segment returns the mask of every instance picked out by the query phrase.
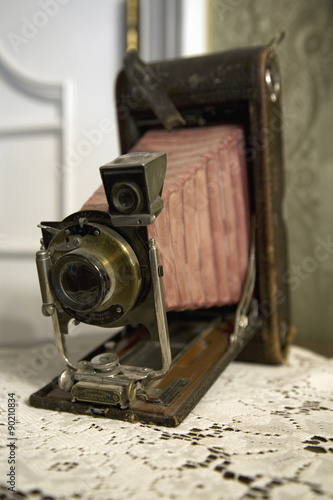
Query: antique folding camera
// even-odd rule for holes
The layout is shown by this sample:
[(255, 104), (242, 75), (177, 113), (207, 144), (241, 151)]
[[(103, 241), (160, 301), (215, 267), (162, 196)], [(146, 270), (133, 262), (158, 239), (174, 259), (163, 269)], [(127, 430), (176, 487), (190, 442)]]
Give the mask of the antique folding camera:
[[(193, 58), (143, 65), (135, 55), (129, 55), (117, 81), (116, 96), (122, 156), (100, 168), (103, 185), (79, 211), (58, 222), (42, 222), (42, 246), (36, 257), (44, 314), (51, 316), (59, 352), (66, 366), (60, 377), (30, 397), (32, 406), (119, 419), (174, 426), (182, 421), (229, 363), (237, 357), (249, 361), (280, 363), (285, 359), (292, 332), (289, 317), (289, 301), (285, 275), (287, 266), (285, 229), (282, 217), (283, 177), (279, 72), (276, 55), (272, 47), (259, 47)], [(69, 321), (108, 328), (118, 327), (111, 340), (100, 346), (84, 360), (74, 361), (67, 355), (66, 342)]]

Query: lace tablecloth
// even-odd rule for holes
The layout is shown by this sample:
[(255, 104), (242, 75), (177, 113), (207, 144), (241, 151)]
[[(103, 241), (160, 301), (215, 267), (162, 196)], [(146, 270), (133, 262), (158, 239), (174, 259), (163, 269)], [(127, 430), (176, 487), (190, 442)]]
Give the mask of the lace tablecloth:
[[(288, 363), (283, 366), (266, 366), (234, 362), (229, 366), (186, 420), (176, 429), (136, 424), (48, 411), (29, 407), (27, 401), (30, 394), (50, 380), (62, 368), (51, 343), (30, 348), (2, 350), (1, 356), (1, 428), (0, 498), (45, 500), (58, 499), (107, 500), (130, 499), (266, 499), (296, 499), (333, 498), (333, 361), (297, 347), (292, 347)], [(8, 490), (10, 443), (8, 436), (8, 393), (15, 393), (16, 406), (15, 449), (15, 493)]]

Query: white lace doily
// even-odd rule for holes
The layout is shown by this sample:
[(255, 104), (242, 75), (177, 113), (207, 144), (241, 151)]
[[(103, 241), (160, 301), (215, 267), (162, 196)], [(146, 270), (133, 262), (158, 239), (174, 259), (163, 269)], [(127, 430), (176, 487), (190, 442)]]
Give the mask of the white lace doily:
[[(208, 500), (233, 499), (296, 499), (333, 498), (333, 361), (300, 348), (293, 347), (287, 364), (283, 366), (268, 366), (235, 362), (228, 367), (186, 420), (178, 427), (174, 429), (115, 421), (31, 408), (27, 402), (29, 395), (48, 382), (62, 369), (51, 343), (34, 348), (5, 350), (1, 354), (1, 431), (0, 498), (47, 500), (56, 499), (98, 500), (139, 499), (204, 499)], [(16, 495), (7, 490), (8, 457), (7, 394), (14, 392), (17, 403)]]

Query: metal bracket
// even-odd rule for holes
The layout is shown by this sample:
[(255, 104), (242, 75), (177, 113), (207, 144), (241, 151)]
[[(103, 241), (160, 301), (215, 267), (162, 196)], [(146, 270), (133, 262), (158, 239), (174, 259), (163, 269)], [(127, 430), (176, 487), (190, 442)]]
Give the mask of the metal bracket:
[(253, 299), (253, 295), (256, 276), (256, 266), (255, 243), (255, 217), (252, 217), (251, 222), (250, 243), (250, 247), (247, 273), (245, 279), (241, 298), (236, 310), (234, 330), (231, 336), (231, 346), (242, 339), (246, 339), (249, 332), (249, 327), (254, 321), (258, 319), (258, 306), (257, 301)]

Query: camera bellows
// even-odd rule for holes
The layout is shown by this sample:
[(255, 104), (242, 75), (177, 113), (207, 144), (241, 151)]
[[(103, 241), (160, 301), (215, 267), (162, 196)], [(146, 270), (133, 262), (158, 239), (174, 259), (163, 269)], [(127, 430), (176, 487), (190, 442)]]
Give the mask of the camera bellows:
[[(183, 310), (235, 304), (239, 301), (248, 263), (250, 216), (247, 176), (243, 133), (240, 128), (233, 126), (216, 126), (212, 127), (181, 129), (170, 132), (159, 130), (146, 132), (131, 151), (167, 152), (167, 170), (163, 191), (164, 209), (153, 224), (148, 227), (149, 235), (156, 239), (160, 257), (164, 270), (163, 283), (167, 310)], [(100, 188), (88, 201), (82, 209), (107, 210), (107, 205), (103, 188)]]

